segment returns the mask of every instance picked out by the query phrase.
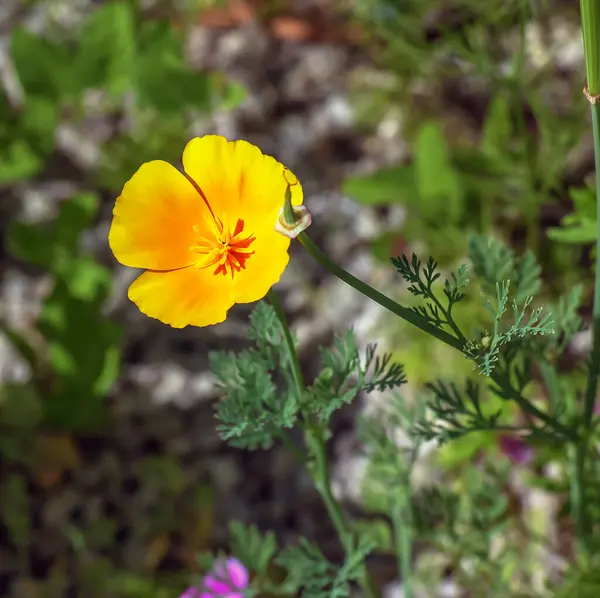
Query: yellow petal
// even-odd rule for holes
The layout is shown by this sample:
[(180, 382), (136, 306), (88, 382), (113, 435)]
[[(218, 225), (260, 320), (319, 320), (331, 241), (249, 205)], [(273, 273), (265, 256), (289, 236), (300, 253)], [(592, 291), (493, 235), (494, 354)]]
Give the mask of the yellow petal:
[(192, 267), (165, 272), (147, 271), (132, 283), (129, 289), (128, 296), (144, 314), (176, 328), (182, 328), (189, 325), (196, 326), (206, 326), (219, 323), (225, 320), (228, 309), (234, 304), (232, 280), (230, 276), (215, 276), (213, 268), (200, 269)]
[(250, 247), (254, 252), (246, 261), (244, 269), (235, 272), (233, 279), (234, 287), (234, 298), (237, 303), (251, 303), (264, 297), (272, 286), (279, 280), (289, 261), (288, 249), (290, 244), (290, 239), (277, 232), (272, 227), (256, 234), (255, 240)]
[(283, 204), (288, 183), (296, 183), (291, 186), (293, 205), (300, 205), (303, 200), (302, 187), (293, 174), (271, 156), (263, 154), (259, 148), (243, 140), (229, 142), (222, 136), (208, 135), (203, 137), (192, 139), (186, 146), (183, 156), (184, 169), (203, 191), (215, 215), (221, 218), (225, 213), (231, 218), (241, 218), (245, 222), (244, 231), (255, 233), (262, 229), (273, 228), (276, 224), (279, 210)]
[(190, 249), (197, 234), (193, 226), (204, 228), (205, 217), (210, 217), (208, 209), (191, 182), (171, 165), (163, 161), (152, 161), (142, 165), (126, 184), (116, 202), (109, 237), (109, 244), (117, 260), (126, 266), (156, 270), (171, 270), (191, 265), (196, 257)]

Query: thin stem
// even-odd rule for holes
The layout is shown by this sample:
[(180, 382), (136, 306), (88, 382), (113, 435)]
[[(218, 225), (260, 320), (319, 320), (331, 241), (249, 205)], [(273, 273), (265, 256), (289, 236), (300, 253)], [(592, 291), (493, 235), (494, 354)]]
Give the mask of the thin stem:
[(392, 516), (396, 553), (404, 598), (413, 598), (412, 575), (412, 511), (410, 501), (410, 497), (403, 495), (394, 507), (392, 512)]
[(590, 429), (593, 416), (598, 382), (598, 377), (600, 373), (600, 103), (591, 104), (594, 146), (596, 179), (596, 204), (597, 212), (596, 216), (597, 232), (594, 283), (593, 322), (593, 336), (591, 356), (591, 361), (588, 372), (588, 377), (585, 398), (584, 423), (586, 429)]
[(331, 520), (343, 545), (346, 546), (348, 542), (348, 530), (339, 504), (336, 500), (332, 493), (331, 484), (330, 471), (326, 455), (325, 443), (320, 429), (316, 425), (307, 435), (307, 443), (314, 458), (314, 462), (312, 468), (316, 487), (323, 500)]
[(412, 579), (413, 519), (410, 479), (413, 468), (417, 458), (420, 446), (417, 441), (411, 452), (407, 468), (405, 464), (399, 462), (400, 475), (403, 479), (402, 488), (398, 491), (391, 509), (392, 526), (394, 537), (395, 549), (398, 566), (398, 571), (401, 579), (404, 598), (414, 598)]
[(596, 253), (595, 264), (592, 339), (592, 346), (584, 402), (583, 433), (578, 444), (573, 447), (571, 485), (571, 498), (576, 525), (577, 537), (582, 548), (588, 547), (589, 532), (588, 511), (585, 499), (585, 463), (589, 446), (589, 439), (593, 426), (593, 421), (600, 370), (600, 200), (600, 140), (600, 104), (592, 101), (591, 105), (596, 177), (596, 220), (597, 232), (595, 249)]
[(276, 293), (271, 289), (268, 293), (267, 297), (273, 307), (282, 327), (292, 367), (292, 373), (299, 401), (301, 402), (304, 391), (304, 383), (297, 351), (287, 319), (282, 305)]
[[(346, 551), (350, 540), (350, 533), (341, 509), (332, 492), (330, 471), (326, 453), (326, 432), (319, 424), (307, 422), (305, 432), (306, 443), (313, 460), (309, 460), (303, 455), (298, 455), (299, 451), (296, 446), (285, 433), (281, 435), (282, 440), (305, 465), (310, 473), (314, 483), (343, 546)], [(305, 390), (305, 385), (301, 371), (298, 355), (291, 331), (282, 305), (274, 291), (270, 290), (268, 294), (268, 298), (275, 311), (283, 330), (287, 349), (292, 366), (292, 372), (296, 393), (301, 403)], [(376, 592), (372, 580), (367, 572), (362, 581), (366, 593), (369, 598), (375, 598)]]
[(567, 445), (570, 475), (570, 494), (571, 510), (575, 524), (575, 529), (578, 549), (583, 548), (586, 544), (586, 538), (588, 534), (587, 525), (587, 515), (584, 494), (585, 481), (584, 476), (584, 463), (585, 453), (581, 450), (584, 440), (582, 439), (579, 444), (572, 444)]
[(500, 391), (508, 398), (512, 399), (521, 409), (524, 413), (535, 417), (542, 421), (571, 441), (575, 441), (579, 438), (574, 431), (563, 425), (550, 415), (542, 411), (511, 386), (506, 385), (507, 380), (492, 372), (491, 378), (498, 386)]
[(332, 261), (310, 238), (306, 233), (302, 231), (297, 238), (314, 259), (343, 281), (391, 312), (446, 344), (462, 352), (464, 347), (461, 341), (449, 333), (435, 327), (413, 311), (399, 304), (360, 280)]

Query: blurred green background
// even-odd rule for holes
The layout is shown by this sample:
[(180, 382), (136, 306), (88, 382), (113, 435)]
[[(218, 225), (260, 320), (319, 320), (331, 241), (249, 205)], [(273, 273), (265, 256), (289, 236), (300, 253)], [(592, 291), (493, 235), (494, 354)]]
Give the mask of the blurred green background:
[[(544, 270), (542, 296), (552, 298), (583, 281), (584, 305), (591, 303), (590, 246), (596, 234), (592, 147), (587, 104), (581, 93), (584, 77), (577, 2), (550, 0), (288, 0), (177, 1), (3, 0), (0, 12), (0, 595), (10, 598), (75, 596), (129, 598), (176, 597), (200, 570), (196, 554), (227, 547), (227, 522), (234, 517), (275, 529), (284, 541), (301, 533), (332, 543), (317, 500), (286, 455), (237, 453), (222, 445), (214, 432), (211, 403), (216, 398), (206, 360), (209, 349), (239, 347), (248, 311), (240, 308), (226, 324), (214, 329), (175, 332), (140, 315), (125, 297), (134, 274), (117, 265), (105, 244), (114, 197), (141, 163), (156, 158), (178, 164), (187, 139), (207, 132), (248, 139), (290, 166), (303, 182), (316, 238), (332, 256), (370, 282), (408, 301), (387, 264), (387, 256), (414, 251), (435, 256), (443, 268), (458, 266), (468, 251), (468, 233), (497, 235), (518, 252), (535, 252)], [(437, 373), (455, 378), (470, 372), (470, 367), (413, 330), (381, 317), (350, 291), (339, 289), (297, 249), (281, 288), (301, 340), (304, 366), (311, 371), (315, 347), (351, 323), (366, 340), (384, 340), (404, 363), (415, 389), (429, 379), (433, 362)], [(451, 469), (483, 450), (495, 450), (491, 437), (477, 435), (445, 449), (440, 467)], [(352, 430), (353, 412), (339, 419), (340, 437)], [(563, 366), (576, 372), (582, 352), (574, 349)], [(475, 299), (464, 311), (474, 322), (482, 306)]]

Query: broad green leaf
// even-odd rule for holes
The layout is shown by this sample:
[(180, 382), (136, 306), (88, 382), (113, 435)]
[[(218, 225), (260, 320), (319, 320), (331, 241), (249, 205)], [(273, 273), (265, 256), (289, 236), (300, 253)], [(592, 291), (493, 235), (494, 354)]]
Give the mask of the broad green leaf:
[(98, 197), (92, 193), (82, 193), (62, 203), (53, 228), (53, 243), (61, 248), (70, 255), (77, 251), (82, 231), (90, 225), (97, 211), (98, 205)]
[(583, 187), (579, 188), (569, 188), (569, 194), (574, 204), (575, 212), (577, 215), (586, 219), (595, 220), (596, 216), (596, 201), (595, 192), (591, 189), (587, 187)]
[(60, 116), (58, 106), (54, 101), (41, 97), (29, 97), (24, 103), (19, 121), (19, 127), (24, 137), (32, 139), (40, 149), (48, 152), (53, 148), (54, 142), (54, 134), (60, 120)]
[(106, 393), (118, 375), (119, 365), (120, 328), (99, 313), (100, 302), (94, 296), (91, 301), (74, 297), (65, 281), (58, 279), (52, 293), (43, 306), (38, 322), (38, 328), (47, 340), (51, 367), (57, 379), (55, 386), (45, 402), (45, 415), (49, 423), (61, 427), (84, 427), (96, 424), (99, 417), (104, 415), (103, 402)]
[(173, 28), (169, 23), (144, 23), (140, 30), (138, 59), (136, 66), (138, 99), (142, 105), (150, 106), (164, 113), (171, 114), (176, 113), (188, 107), (199, 109), (210, 108), (211, 92), (209, 75), (191, 71), (186, 64), (183, 56), (181, 40), (177, 37)]
[(356, 200), (367, 205), (383, 205), (397, 203), (409, 203), (415, 196), (417, 192), (414, 167), (407, 165), (383, 169), (370, 175), (348, 178), (342, 188), (344, 193)]
[(34, 265), (40, 266), (45, 269), (51, 270), (53, 258), (52, 243), (52, 237), (49, 231), (43, 229), (42, 227), (27, 223), (19, 222), (14, 220), (9, 223), (7, 234), (7, 244), (10, 253), (17, 258)]
[(561, 226), (548, 229), (548, 237), (555, 241), (570, 244), (586, 244), (593, 243), (596, 239), (597, 234), (596, 217), (596, 203), (595, 192), (586, 186), (581, 188), (570, 188), (569, 193), (574, 205), (574, 212), (564, 217), (561, 222)]
[(59, 120), (59, 109), (53, 100), (42, 97), (28, 96), (23, 105), (18, 111), (12, 108), (0, 93), (0, 184), (7, 184), (32, 177), (42, 170), (46, 159), (54, 145), (54, 133)]
[(136, 48), (136, 35), (133, 9), (130, 4), (119, 2), (109, 2), (92, 13), (84, 25), (79, 38), (79, 46), (75, 59), (75, 68), (82, 88), (91, 87), (102, 87), (117, 97), (135, 86), (137, 53)]
[(96, 303), (98, 305), (106, 299), (112, 283), (112, 276), (110, 270), (100, 264), (90, 257), (82, 256), (66, 260), (55, 269), (67, 286), (71, 295), (75, 298), (85, 301)]
[(587, 244), (592, 243), (596, 240), (597, 232), (596, 222), (582, 219), (579, 223), (573, 226), (556, 227), (548, 229), (548, 235), (550, 239), (558, 242), (570, 244)]
[(419, 202), (419, 209), (422, 216), (428, 220), (437, 221), (445, 217), (455, 224), (463, 215), (463, 191), (460, 185), (459, 178), (452, 166), (446, 141), (442, 131), (436, 123), (430, 122), (421, 127), (415, 143), (414, 154), (415, 170), (418, 188)]
[(7, 142), (8, 144), (0, 149), (0, 184), (4, 184), (16, 182), (24, 180), (34, 176), (41, 171), (44, 165), (44, 157), (38, 152), (34, 150), (29, 142), (24, 139), (18, 138)]
[(27, 96), (44, 97), (59, 100), (63, 95), (65, 90), (71, 87), (71, 79), (70, 65), (72, 61), (71, 50), (67, 45), (54, 43), (23, 28), (15, 28), (12, 33), (10, 47), (11, 55), (20, 81)]
[(62, 203), (56, 220), (49, 226), (40, 224), (26, 223), (14, 221), (10, 223), (8, 231), (8, 248), (16, 257), (32, 264), (38, 265), (51, 272), (66, 275), (72, 278), (79, 275), (79, 270), (72, 270), (74, 256), (78, 251), (79, 242), (82, 230), (89, 226), (93, 217), (96, 213), (98, 200), (94, 194), (88, 194), (84, 193)]

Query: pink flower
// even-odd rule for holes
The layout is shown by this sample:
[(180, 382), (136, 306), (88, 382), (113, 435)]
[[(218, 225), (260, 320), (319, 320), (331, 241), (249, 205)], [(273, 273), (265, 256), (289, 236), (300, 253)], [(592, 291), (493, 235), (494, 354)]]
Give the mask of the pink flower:
[(241, 562), (234, 558), (230, 558), (215, 562), (213, 568), (204, 578), (200, 587), (191, 587), (179, 597), (181, 598), (244, 598), (244, 591), (247, 587), (249, 582), (249, 575), (247, 570)]
[(524, 439), (519, 436), (502, 435), (499, 439), (499, 444), (501, 452), (505, 454), (512, 463), (519, 465), (525, 465), (531, 462), (534, 452), (532, 447), (528, 446)]

